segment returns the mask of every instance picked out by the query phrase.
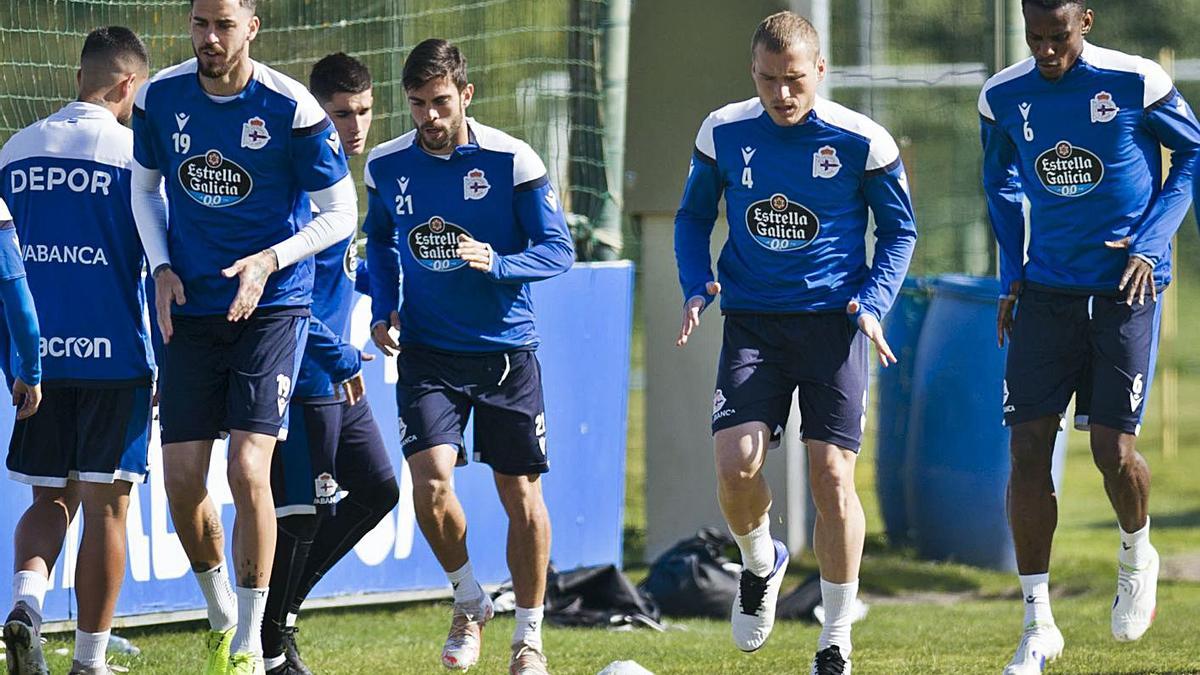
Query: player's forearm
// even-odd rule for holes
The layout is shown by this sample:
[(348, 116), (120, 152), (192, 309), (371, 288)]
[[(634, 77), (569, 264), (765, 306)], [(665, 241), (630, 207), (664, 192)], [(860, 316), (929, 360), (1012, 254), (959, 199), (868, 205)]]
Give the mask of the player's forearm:
[(1155, 264), (1165, 256), (1170, 243), (1182, 222), (1193, 199), (1195, 164), (1200, 158), (1200, 128), (1190, 108), (1177, 91), (1175, 98), (1148, 114), (1147, 123), (1162, 144), (1172, 151), (1170, 169), (1162, 188), (1148, 208), (1145, 217), (1132, 234), (1130, 252)]
[(16, 374), (21, 380), (30, 385), (39, 384), (41, 376), (40, 355), (40, 332), (34, 302), (25, 277), (0, 281), (0, 298), (9, 332), (16, 347), (20, 365)]
[(132, 164), (131, 189), (131, 206), (140, 239), (152, 272), (162, 266), (171, 264), (167, 234), (168, 224), (166, 202), (161, 171), (148, 169), (135, 160)]
[(361, 355), (358, 350), (344, 342), (316, 317), (311, 317), (309, 327), (308, 340), (305, 350), (305, 358), (309, 358), (335, 382), (343, 382), (351, 378), (361, 370)]
[(1016, 167), (1015, 151), (1010, 140), (991, 122), (984, 119), (981, 123), (981, 139), (983, 147), (983, 187), (991, 226), (998, 245), (1002, 294), (1008, 294), (1012, 283), (1023, 278), (1025, 222), (1023, 188)]
[(380, 323), (390, 326), (390, 313), (399, 309), (399, 288), (400, 270), (399, 251), (396, 245), (393, 232), (380, 229), (367, 229), (368, 239), (366, 248), (368, 264), (370, 271), (370, 295), (372, 302), (372, 325)]
[(706, 304), (714, 298), (707, 293), (706, 284), (714, 280), (710, 248), (711, 232), (715, 221), (697, 218), (681, 210), (675, 217), (674, 249), (684, 301), (692, 297), (700, 296), (705, 298)]
[(357, 191), (350, 176), (348, 175), (330, 187), (310, 194), (310, 199), (320, 212), (310, 223), (285, 241), (270, 247), (277, 257), (280, 270), (350, 237), (357, 227)]
[(870, 274), (867, 282), (856, 297), (862, 309), (882, 319), (891, 308), (906, 276), (917, 239), (917, 231), (913, 207), (905, 185), (903, 166), (898, 164), (893, 168), (868, 178), (864, 190), (867, 202), (874, 216), (875, 224), (876, 245)]
[(711, 236), (718, 214), (718, 208), (723, 190), (719, 171), (714, 159), (696, 149), (693, 153), (691, 166), (674, 224), (674, 247), (684, 301), (696, 296), (705, 297), (706, 304), (714, 298), (706, 292), (706, 284), (714, 280), (710, 250)]
[(517, 194), (514, 207), (517, 220), (532, 243), (525, 251), (510, 255), (495, 255), (489, 276), (496, 281), (515, 284), (535, 282), (557, 276), (570, 268), (575, 258), (572, 238), (556, 199), (552, 198), (552, 189), (548, 184), (543, 187)]

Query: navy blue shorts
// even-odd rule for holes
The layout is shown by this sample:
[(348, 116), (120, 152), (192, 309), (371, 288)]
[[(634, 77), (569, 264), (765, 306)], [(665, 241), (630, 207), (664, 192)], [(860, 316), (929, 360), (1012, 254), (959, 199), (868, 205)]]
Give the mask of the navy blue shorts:
[(164, 348), (165, 356), (161, 372), (160, 419), (163, 444), (222, 438), (232, 429), (286, 438), (287, 417), (293, 384), (297, 377), (307, 335), (308, 316), (296, 316), (296, 310), (264, 314), (259, 311), (247, 320), (231, 323), (223, 316), (172, 316), (174, 335)]
[(15, 422), (10, 443), (7, 465), (10, 477), (26, 484), (45, 487), (65, 487), (68, 480), (105, 483), (121, 480), (137, 483), (144, 482), (148, 471), (147, 460), (151, 415), (151, 389), (149, 385), (109, 387), (43, 386), (43, 398), (38, 412), (29, 418)]
[(544, 403), (539, 362), (532, 351), (524, 350), (484, 355), (454, 354), (406, 346), (398, 357), (399, 379), (397, 393), (402, 448), (406, 457), (441, 444), (456, 445), (459, 449), (459, 467), (466, 464), (464, 434), (468, 418), (474, 410), (474, 461), (485, 463), (498, 473), (506, 475), (531, 475), (548, 472)]
[(1076, 399), (1075, 427), (1086, 431), (1092, 422), (1130, 434), (1138, 434), (1154, 371), (1162, 302), (1128, 305), (1118, 297), (1081, 295), (1027, 287), (1019, 298), (1006, 365), (1004, 407), (1004, 422), (1010, 426), (1053, 415), (1063, 416), (1073, 394)]
[(365, 399), (353, 406), (341, 401), (316, 402), (294, 401), (290, 404), (293, 423), (287, 439), (278, 445), (272, 461), (272, 488), (278, 517), (299, 514), (313, 514), (322, 508), (328, 510), (346, 493), (370, 489), (381, 482), (394, 479), (394, 471), (378, 426), (373, 418), (369, 403)]
[(764, 422), (772, 432), (772, 445), (777, 444), (787, 421), (794, 392), (798, 389), (802, 439), (824, 442), (855, 452), (859, 450), (864, 426), (868, 377), (868, 339), (857, 328), (852, 317), (839, 312), (783, 315), (730, 313), (725, 318), (723, 343), (718, 366), (712, 421), (713, 432), (750, 422)]

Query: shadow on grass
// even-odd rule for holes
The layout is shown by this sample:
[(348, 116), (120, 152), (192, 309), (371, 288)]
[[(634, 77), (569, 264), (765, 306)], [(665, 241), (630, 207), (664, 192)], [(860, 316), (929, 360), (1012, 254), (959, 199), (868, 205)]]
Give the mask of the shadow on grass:
[[(1185, 528), (1192, 529), (1200, 527), (1200, 509), (1194, 509), (1189, 511), (1158, 513), (1154, 513), (1152, 518), (1154, 529), (1171, 528)], [(1090, 529), (1112, 530), (1116, 523), (1111, 516), (1106, 519), (1095, 521), (1084, 526)]]

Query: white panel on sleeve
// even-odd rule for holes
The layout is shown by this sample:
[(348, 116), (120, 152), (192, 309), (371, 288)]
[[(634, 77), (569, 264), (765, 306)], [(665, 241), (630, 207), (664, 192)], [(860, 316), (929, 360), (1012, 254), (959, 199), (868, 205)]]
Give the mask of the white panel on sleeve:
[(140, 238), (152, 271), (164, 264), (171, 264), (167, 239), (167, 230), (168, 224), (165, 194), (163, 190), (163, 178), (161, 172), (155, 169), (148, 169), (135, 160), (132, 164), (131, 179), (131, 207)]
[(287, 240), (271, 247), (276, 254), (280, 270), (350, 237), (355, 232), (358, 217), (357, 202), (357, 191), (349, 174), (332, 186), (309, 194), (314, 211), (319, 211), (319, 216)]

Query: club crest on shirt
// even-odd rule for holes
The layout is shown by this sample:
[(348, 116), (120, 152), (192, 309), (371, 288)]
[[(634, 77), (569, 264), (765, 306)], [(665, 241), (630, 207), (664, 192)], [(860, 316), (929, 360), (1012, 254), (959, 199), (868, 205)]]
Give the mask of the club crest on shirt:
[(462, 226), (448, 222), (440, 216), (433, 216), (427, 221), (410, 230), (407, 240), (411, 252), (416, 261), (426, 269), (436, 272), (446, 272), (458, 269), (468, 264), (458, 256), (458, 236), (463, 235), (471, 236)]
[(797, 250), (810, 245), (820, 232), (820, 222), (815, 213), (808, 208), (791, 200), (783, 193), (776, 193), (769, 198), (750, 204), (746, 211), (745, 218), (747, 227), (754, 240), (765, 248), (780, 252)]
[(241, 147), (246, 149), (257, 150), (261, 149), (267, 145), (271, 138), (266, 126), (265, 122), (261, 117), (253, 117), (243, 124), (241, 139)]
[(491, 187), (483, 171), (477, 168), (469, 171), (463, 180), (464, 184), (464, 200), (482, 200), (488, 193)]
[(335, 502), (339, 486), (336, 480), (329, 472), (323, 472), (314, 479), (314, 503), (321, 504), (329, 504)]
[(813, 158), (813, 177), (828, 179), (835, 177), (839, 172), (842, 166), (835, 148), (831, 146), (824, 146), (814, 153)]
[(1101, 183), (1104, 173), (1103, 161), (1095, 154), (1083, 148), (1077, 147), (1062, 139), (1035, 159), (1035, 170), (1045, 189), (1055, 195), (1063, 197), (1077, 197), (1088, 193)]
[(1090, 115), (1092, 123), (1106, 123), (1112, 121), (1116, 116), (1120, 109), (1115, 103), (1111, 94), (1107, 92), (1101, 91), (1096, 94), (1090, 101)]

